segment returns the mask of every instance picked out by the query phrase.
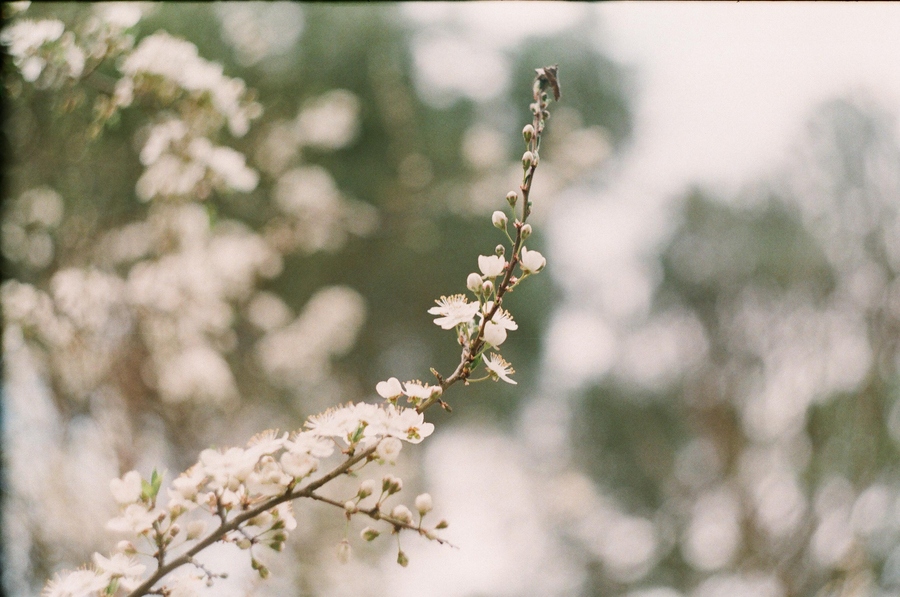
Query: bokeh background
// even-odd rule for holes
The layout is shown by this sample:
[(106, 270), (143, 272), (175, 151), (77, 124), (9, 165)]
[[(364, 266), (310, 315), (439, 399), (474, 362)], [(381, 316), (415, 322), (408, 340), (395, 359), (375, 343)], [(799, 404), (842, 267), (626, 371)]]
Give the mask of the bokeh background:
[[(374, 399), (374, 384), (389, 377), (427, 379), (429, 366), (449, 372), (457, 361), (457, 343), (424, 313), (440, 295), (463, 291), (465, 277), (500, 240), (488, 219), (520, 177), (521, 128), (527, 121), (534, 67), (558, 62), (564, 97), (553, 107), (534, 187), (533, 247), (548, 256), (548, 268), (509, 297), (519, 328), (502, 347), (519, 384), (476, 384), (447, 393), (454, 413), (428, 412), (438, 430), (425, 443), (405, 449), (397, 467), (409, 494), (429, 490), (458, 550), (405, 538), (409, 568), (397, 567), (395, 546), (387, 539), (364, 544), (351, 524), (352, 561), (340, 565), (334, 552), (345, 531), (341, 515), (317, 504), (297, 504), (299, 528), (260, 582), (237, 549), (211, 550), (205, 561), (231, 573), (210, 595), (761, 597), (900, 595), (900, 360), (900, 132), (898, 128), (900, 7), (884, 4), (609, 4), (515, 3), (429, 4), (147, 3), (132, 31), (137, 41), (162, 29), (183, 38), (254, 91), (263, 110), (246, 135), (216, 140), (243, 153), (261, 178), (251, 192), (209, 192), (178, 204), (142, 200), (140, 151), (165, 105), (133, 104), (91, 138), (96, 88), (24, 82), (7, 55), (5, 69), (3, 260), (3, 581), (7, 595), (36, 595), (47, 577), (109, 550), (118, 539), (102, 527), (115, 510), (107, 480), (133, 468), (178, 473), (205, 447), (239, 445), (266, 428), (295, 429), (309, 416), (340, 402)], [(76, 31), (105, 10), (102, 5), (33, 3), (19, 18), (58, 18)], [(97, 71), (115, 77), (115, 63)]]

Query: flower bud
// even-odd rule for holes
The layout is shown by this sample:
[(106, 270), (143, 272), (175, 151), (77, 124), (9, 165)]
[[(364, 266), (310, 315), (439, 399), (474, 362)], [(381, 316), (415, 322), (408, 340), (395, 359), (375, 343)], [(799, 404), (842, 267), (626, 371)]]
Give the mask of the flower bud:
[(351, 547), (349, 542), (346, 538), (339, 543), (337, 550), (337, 554), (338, 560), (342, 563), (346, 563), (349, 561), (351, 553)]
[(469, 290), (477, 294), (481, 289), (482, 281), (482, 277), (476, 273), (472, 273), (468, 275), (466, 281), (466, 285)]
[(492, 293), (494, 288), (492, 283), (490, 280), (486, 280), (483, 284), (481, 289), (483, 294), (486, 296), (488, 296)]
[(440, 530), (447, 528), (450, 524), (445, 520), (441, 520), (435, 527), (435, 529)]
[(511, 207), (515, 207), (518, 198), (518, 194), (514, 191), (511, 191), (507, 194), (506, 199), (507, 201)]
[(380, 532), (376, 530), (371, 527), (365, 527), (362, 531), (360, 535), (363, 540), (368, 541), (372, 541), (380, 535)]
[(179, 526), (176, 522), (170, 526), (169, 530), (169, 534), (174, 537), (180, 533), (181, 529), (180, 524)]
[(345, 511), (349, 514), (356, 512), (357, 508), (355, 503), (351, 500), (349, 500), (344, 503), (344, 507)]
[(411, 524), (413, 520), (412, 512), (408, 508), (408, 507), (402, 504), (399, 504), (392, 509), (391, 513), (391, 517), (407, 524)]
[(373, 493), (375, 488), (375, 481), (371, 479), (367, 479), (361, 483), (357, 494), (360, 499), (364, 499)]
[(383, 477), (382, 487), (383, 491), (389, 494), (397, 493), (402, 490), (402, 480), (390, 474), (388, 474)]
[(502, 245), (498, 244), (495, 248), (495, 255), (502, 257), (504, 256), (505, 252), (505, 247)]
[(530, 143), (531, 140), (534, 136), (535, 131), (532, 124), (527, 124), (523, 129), (523, 136), (526, 143)]
[(532, 229), (531, 225), (526, 223), (521, 228), (521, 238), (524, 240), (528, 238), (532, 233)]
[(492, 222), (495, 227), (502, 230), (506, 228), (508, 221), (506, 214), (499, 210), (493, 212), (492, 217)]
[(534, 155), (531, 151), (527, 151), (522, 155), (522, 160), (523, 168), (528, 169), (532, 164), (536, 160)]
[[(258, 559), (254, 558), (250, 558), (250, 567), (254, 569), (259, 576), (263, 579), (269, 578), (269, 569), (262, 565)], [(206, 586), (210, 586), (208, 583)]]
[(428, 512), (433, 509), (433, 502), (432, 497), (429, 493), (425, 493), (418, 495), (415, 501), (415, 506), (419, 513), (423, 516)]
[(403, 567), (407, 567), (409, 562), (409, 560), (405, 553), (401, 550), (398, 553), (397, 563)]

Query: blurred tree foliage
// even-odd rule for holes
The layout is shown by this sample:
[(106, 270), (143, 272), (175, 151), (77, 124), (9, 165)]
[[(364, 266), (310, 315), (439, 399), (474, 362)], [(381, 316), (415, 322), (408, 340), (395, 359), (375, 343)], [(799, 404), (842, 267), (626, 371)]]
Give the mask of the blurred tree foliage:
[[(654, 565), (638, 580), (620, 578), (601, 566), (591, 570), (592, 595), (607, 595), (633, 587), (666, 585), (693, 595), (726, 595), (749, 585), (726, 584), (735, 578), (765, 580), (745, 594), (804, 596), (893, 594), (898, 590), (899, 530), (895, 510), (900, 487), (897, 421), (900, 241), (897, 235), (900, 156), (893, 118), (867, 101), (833, 101), (818, 107), (783, 174), (736, 198), (723, 199), (699, 190), (688, 191), (677, 204), (677, 225), (656, 258), (662, 273), (648, 320), (674, 311), (687, 314), (701, 326), (706, 347), (682, 345), (682, 373), (659, 387), (647, 388), (615, 374), (583, 394), (572, 439), (584, 470), (635, 513), (653, 518), (662, 537)], [(722, 504), (721, 495), (729, 507), (702, 511), (705, 505)]]

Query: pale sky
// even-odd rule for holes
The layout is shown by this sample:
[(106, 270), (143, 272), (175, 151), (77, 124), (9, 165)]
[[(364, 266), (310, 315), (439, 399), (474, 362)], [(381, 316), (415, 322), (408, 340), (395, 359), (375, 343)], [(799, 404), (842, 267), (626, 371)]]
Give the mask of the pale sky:
[(893, 3), (611, 3), (597, 6), (608, 40), (604, 45), (613, 57), (637, 67), (641, 88), (637, 110), (636, 161), (645, 164), (646, 174), (664, 184), (699, 179), (737, 184), (778, 164), (816, 103), (836, 96), (864, 92), (889, 107), (900, 105), (900, 5)]

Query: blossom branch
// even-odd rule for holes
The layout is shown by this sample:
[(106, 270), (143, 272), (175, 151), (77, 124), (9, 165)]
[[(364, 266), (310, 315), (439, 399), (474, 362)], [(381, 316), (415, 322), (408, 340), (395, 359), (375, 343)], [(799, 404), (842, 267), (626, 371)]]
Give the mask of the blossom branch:
[[(112, 529), (131, 531), (155, 544), (156, 570), (141, 582), (144, 566), (132, 561), (133, 545), (108, 558), (94, 554), (99, 570), (80, 570), (49, 583), (44, 595), (51, 597), (94, 591), (114, 596), (120, 587), (129, 589), (128, 597), (151, 594), (170, 595), (175, 589), (159, 582), (181, 566), (192, 565), (201, 570), (208, 582), (217, 576), (196, 561), (195, 556), (218, 541), (233, 542), (245, 550), (264, 541), (273, 549), (280, 550), (289, 530), (296, 526), (289, 504), (303, 497), (342, 508), (349, 520), (356, 513), (391, 525), (393, 535), (407, 530), (443, 544), (452, 545), (433, 532), (447, 527), (443, 520), (430, 530), (422, 527), (422, 519), (433, 508), (430, 494), (420, 494), (414, 502), (420, 521), (415, 525), (412, 511), (401, 503), (388, 513), (381, 510), (383, 500), (403, 488), (400, 480), (388, 474), (382, 481), (382, 491), (374, 506), (360, 509), (359, 502), (375, 492), (375, 481), (363, 481), (354, 499), (342, 503), (317, 492), (338, 477), (356, 472), (371, 461), (394, 462), (403, 442), (418, 443), (433, 432), (434, 424), (425, 422), (423, 412), (437, 403), (449, 409), (442, 399), (443, 392), (460, 381), (467, 383), (473, 371), (483, 363), (488, 377), (514, 384), (512, 367), (498, 354), (485, 355), (486, 348), (496, 348), (517, 325), (502, 305), (505, 295), (526, 277), (542, 270), (546, 262), (539, 252), (527, 250), (524, 243), (533, 230), (527, 220), (531, 212), (530, 192), (545, 122), (549, 117), (547, 88), (551, 87), (558, 98), (556, 67), (538, 69), (534, 85), (533, 122), (522, 130), (527, 149), (523, 157), (523, 180), (519, 188), (522, 203), (521, 218), (514, 221), (515, 239), (507, 231), (508, 217), (497, 211), (491, 219), (511, 242), (509, 262), (504, 259), (505, 249), (499, 245), (493, 256), (479, 256), (480, 274), (470, 274), (466, 286), (478, 299), (472, 303), (463, 295), (444, 297), (428, 312), (440, 316), (435, 323), (446, 329), (455, 329), (462, 348), (459, 364), (451, 375), (444, 377), (432, 369), (439, 383), (434, 386), (411, 380), (402, 385), (395, 377), (376, 385), (376, 390), (386, 401), (381, 405), (365, 403), (349, 404), (309, 418), (303, 430), (279, 437), (273, 430), (253, 438), (246, 449), (203, 450), (197, 463), (172, 482), (167, 509), (156, 507), (162, 479), (155, 471), (148, 483), (134, 470), (111, 482), (112, 493), (124, 511), (107, 525)], [(219, 519), (216, 528), (176, 557), (168, 559), (167, 552), (180, 531), (175, 519), (196, 507)], [(332, 455), (342, 441), (345, 459), (326, 473), (313, 478), (321, 459)], [(269, 571), (251, 555), (251, 566), (264, 578)], [(514, 217), (519, 194), (513, 191), (506, 196)], [(364, 540), (372, 540), (380, 534), (369, 527), (362, 532)], [(398, 545), (398, 564), (407, 565), (409, 560)], [(396, 404), (402, 395), (413, 407), (407, 409)], [(349, 556), (349, 541), (343, 540), (340, 552)], [(263, 531), (251, 535), (245, 527), (260, 527)], [(188, 541), (204, 534), (188, 530)]]
[[(514, 223), (516, 234), (512, 244), (511, 257), (506, 267), (501, 283), (496, 287), (495, 298), (492, 306), (482, 319), (476, 334), (468, 343), (464, 343), (459, 364), (450, 376), (444, 377), (432, 369), (442, 391), (461, 380), (467, 381), (473, 370), (473, 365), (485, 347), (485, 334), (487, 326), (501, 308), (504, 295), (520, 281), (513, 277), (514, 268), (519, 264), (523, 242), (531, 233), (531, 227), (527, 222), (532, 206), (530, 196), (533, 178), (539, 163), (539, 148), (546, 121), (550, 115), (548, 110), (549, 100), (546, 90), (549, 86), (553, 88), (555, 99), (559, 99), (559, 89), (556, 66), (536, 69), (537, 75), (533, 85), (532, 124), (526, 126), (523, 133), (527, 149), (522, 158), (524, 171), (523, 180), (519, 188), (522, 195), (522, 218)], [(441, 400), (442, 393), (436, 393), (416, 407), (419, 413)], [(518, 198), (515, 192), (510, 192), (507, 196), (507, 200), (514, 211)], [(509, 235), (504, 224), (503, 229), (508, 239)]]
[(329, 504), (347, 511), (348, 517), (356, 513), (363, 514), (377, 521), (383, 521), (390, 524), (395, 528), (395, 532), (399, 532), (400, 529), (406, 529), (417, 533), (422, 536), (441, 544), (456, 548), (459, 548), (447, 540), (434, 535), (432, 531), (422, 528), (421, 524), (415, 525), (407, 521), (383, 512), (377, 505), (370, 508), (361, 508), (357, 507), (352, 510), (347, 510), (347, 504), (312, 492), (308, 497), (317, 501)]

